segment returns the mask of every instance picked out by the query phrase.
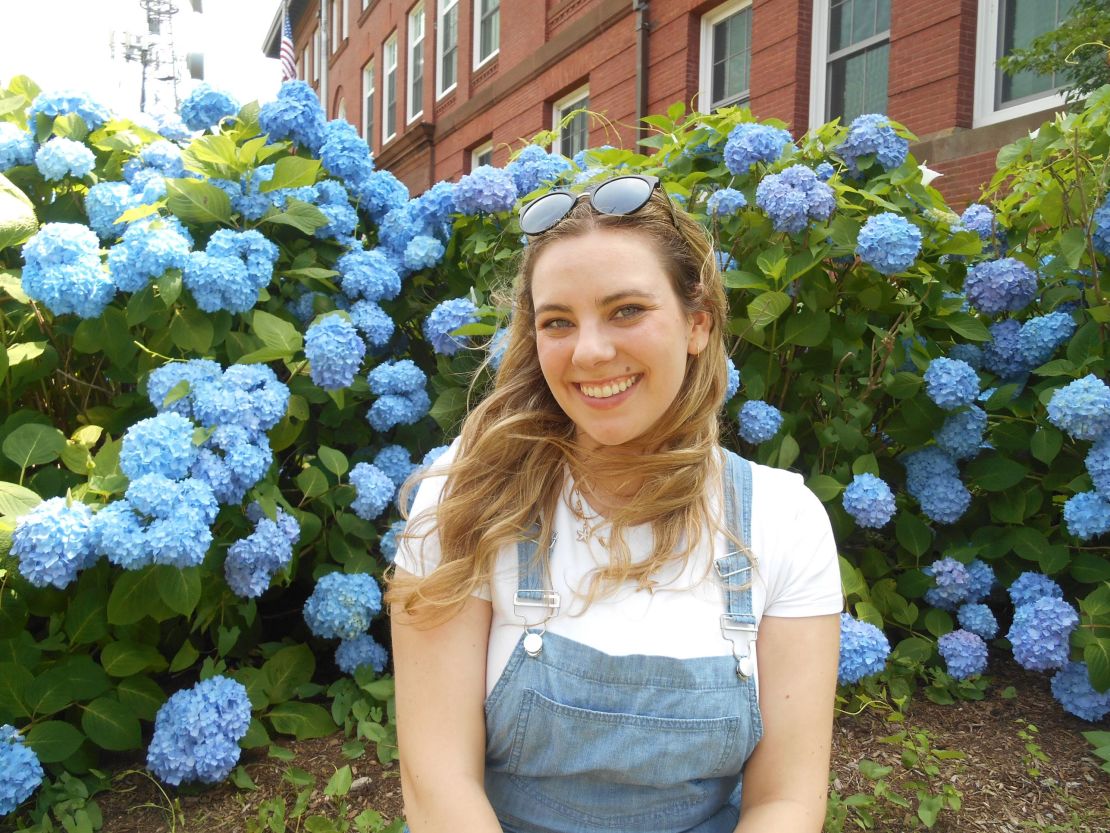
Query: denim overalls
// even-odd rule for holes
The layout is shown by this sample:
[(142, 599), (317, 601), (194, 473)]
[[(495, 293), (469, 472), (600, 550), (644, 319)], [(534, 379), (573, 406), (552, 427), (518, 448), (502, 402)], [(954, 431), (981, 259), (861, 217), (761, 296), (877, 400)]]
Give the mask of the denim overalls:
[[(525, 540), (518, 545), (519, 577), (514, 607), (524, 621), (521, 637), (485, 705), (487, 739), (485, 785), (487, 795), (506, 833), (732, 833), (738, 821), (741, 770), (763, 732), (753, 676), (756, 621), (752, 611), (750, 561), (738, 551), (714, 561), (723, 595), (722, 636), (732, 642), (733, 655), (684, 659), (644, 655), (613, 656), (561, 636), (544, 632), (545, 622), (558, 614), (559, 596), (545, 589), (545, 574), (535, 541)], [(750, 540), (751, 476), (749, 463), (725, 451), (725, 509), (728, 528), (747, 545)]]

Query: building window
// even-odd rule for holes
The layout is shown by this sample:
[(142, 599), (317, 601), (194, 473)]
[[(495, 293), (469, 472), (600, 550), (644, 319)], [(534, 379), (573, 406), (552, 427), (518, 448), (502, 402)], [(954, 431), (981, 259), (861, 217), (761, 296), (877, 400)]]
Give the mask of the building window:
[(342, 6), (342, 37), (345, 41), (349, 35), (349, 12), (350, 0), (341, 0)]
[(471, 171), (483, 165), (491, 165), (493, 157), (493, 145), (492, 140), (484, 143), (471, 151)]
[(575, 113), (569, 120), (563, 121), (572, 111), (589, 109), (589, 93), (588, 86), (583, 86), (555, 103), (553, 107), (552, 127), (559, 132), (552, 150), (569, 158), (589, 147), (589, 114), (584, 112)]
[(474, 0), (474, 51), (475, 59), (474, 64), (476, 68), (488, 61), (498, 53), (500, 32), (499, 17), (499, 0)]
[(341, 43), (340, 30), (341, 21), (340, 6), (341, 0), (332, 0), (330, 9), (331, 21), (331, 49), (333, 53), (338, 50)]
[(887, 109), (890, 21), (890, 0), (817, 0), (814, 7), (814, 44), (811, 77), (811, 125), (838, 118), (847, 123), (863, 113), (886, 113)]
[(997, 59), (1029, 44), (1036, 37), (1057, 27), (1074, 5), (1074, 0), (979, 0), (974, 126), (981, 126), (1064, 105), (1064, 96), (1059, 91), (1059, 77), (1026, 71), (1012, 76), (1002, 72), (997, 66)]
[(312, 69), (312, 81), (316, 82), (319, 76), (320, 60), (320, 48), (319, 30), (315, 29), (311, 37), (312, 57), (311, 63)]
[(751, 54), (751, 34), (752, 12), (750, 0), (734, 0), (703, 16), (701, 31), (701, 60), (699, 108), (709, 112), (725, 106), (746, 103), (749, 97)]
[(362, 70), (363, 112), (362, 134), (367, 144), (372, 147), (375, 109), (374, 98), (375, 89), (374, 82), (374, 70), (373, 61), (369, 61)]
[(446, 94), (455, 87), (457, 79), (458, 31), (458, 0), (438, 0), (437, 51), (437, 98)]
[(425, 17), (423, 5), (418, 5), (410, 11), (408, 18), (407, 89), (407, 122), (411, 122), (421, 115), (423, 103), (424, 52), (425, 32)]
[(383, 62), (384, 80), (383, 99), (382, 144), (386, 143), (396, 135), (397, 60), (397, 37), (395, 31), (385, 43), (383, 49)]

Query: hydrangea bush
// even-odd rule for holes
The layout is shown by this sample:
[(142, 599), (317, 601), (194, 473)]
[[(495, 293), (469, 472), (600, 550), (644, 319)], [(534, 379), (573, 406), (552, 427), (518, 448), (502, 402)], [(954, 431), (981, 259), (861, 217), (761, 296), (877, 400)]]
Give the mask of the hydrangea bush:
[(344, 674), (387, 693), (388, 650), (378, 585), (400, 535), (399, 487), (456, 432), (475, 372), (480, 387), (498, 365), (507, 312), (491, 303), (523, 244), (512, 208), (529, 193), (596, 180), (615, 170), (649, 173), (712, 232), (731, 298), (730, 366), (725, 441), (757, 462), (798, 471), (829, 510), (840, 550), (847, 606), (839, 677), (844, 684), (885, 684), (898, 696), (925, 678), (932, 698), (970, 691), (992, 657), (1009, 652), (1028, 667), (1056, 674), (1053, 692), (1077, 716), (1103, 714), (1110, 681), (1110, 409), (1106, 341), (1110, 217), (1104, 180), (1090, 173), (1107, 158), (1110, 90), (999, 154), (1000, 169), (984, 202), (958, 216), (923, 179), (904, 128), (875, 113), (793, 139), (780, 123), (757, 124), (745, 109), (654, 115), (644, 153), (606, 146), (570, 161), (530, 143), (504, 169), (487, 166), (416, 196), (375, 161), (347, 123), (326, 121), (310, 88), (289, 82), (275, 101), (243, 106), (207, 87), (185, 103), (182, 123), (156, 133), (73, 93), (43, 93), (20, 77), (0, 93), (0, 201), (0, 288), (5, 334), (0, 359), (0, 635), (0, 725), (10, 726), (7, 753), (20, 758), (21, 781), (2, 808), (13, 809), (38, 782), (27, 752), (48, 775), (94, 764), (97, 752), (147, 748), (150, 769), (169, 784), (223, 779), (243, 746), (265, 745), (277, 733), (312, 738), (335, 730), (341, 717), (313, 700)]

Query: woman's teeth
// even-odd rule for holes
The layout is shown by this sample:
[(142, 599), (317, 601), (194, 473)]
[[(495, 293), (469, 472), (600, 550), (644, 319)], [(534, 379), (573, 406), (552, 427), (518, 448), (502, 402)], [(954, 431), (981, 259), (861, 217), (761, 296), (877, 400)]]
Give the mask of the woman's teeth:
[(638, 381), (641, 376), (637, 375), (615, 382), (609, 383), (602, 385), (593, 385), (581, 384), (580, 389), (587, 396), (591, 398), (607, 398), (613, 396), (626, 390)]

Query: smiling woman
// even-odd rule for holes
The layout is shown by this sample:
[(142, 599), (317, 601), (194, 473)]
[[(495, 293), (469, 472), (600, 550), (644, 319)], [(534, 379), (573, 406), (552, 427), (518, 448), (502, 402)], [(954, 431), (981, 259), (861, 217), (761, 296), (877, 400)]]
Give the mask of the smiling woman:
[(647, 177), (619, 177), (601, 184), (587, 199), (561, 191), (521, 226), (533, 232), (520, 266), (507, 346), (492, 391), (467, 418), (460, 437), (421, 482), (396, 558), (388, 600), (392, 605), (399, 741), (407, 817), (413, 832), (458, 830), (519, 833), (817, 831), (823, 822), (841, 601), (836, 551), (825, 512), (797, 475), (748, 463), (718, 445), (718, 419), (728, 379), (723, 332), (727, 311), (721, 279), (706, 233)]

